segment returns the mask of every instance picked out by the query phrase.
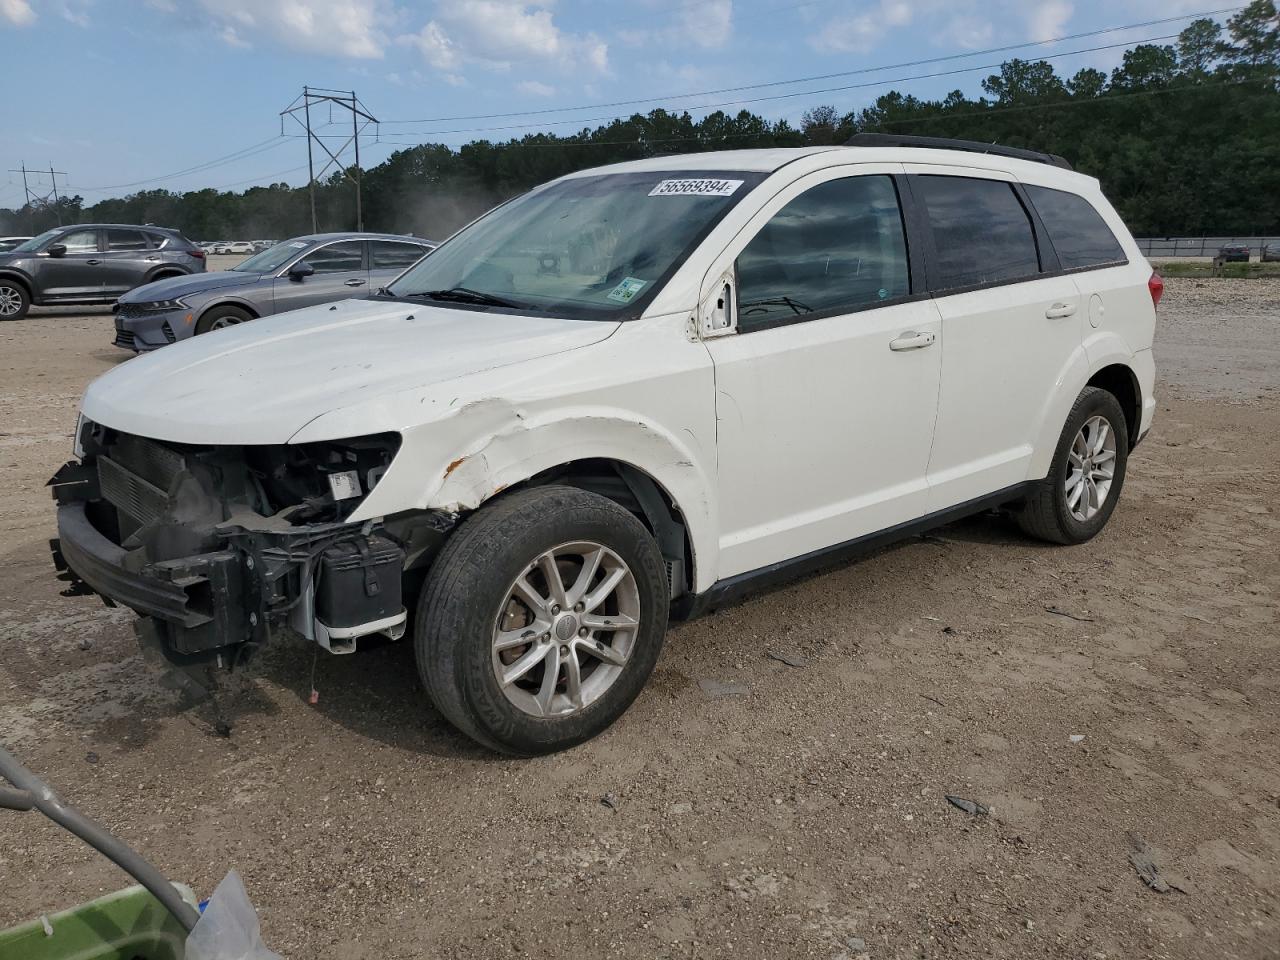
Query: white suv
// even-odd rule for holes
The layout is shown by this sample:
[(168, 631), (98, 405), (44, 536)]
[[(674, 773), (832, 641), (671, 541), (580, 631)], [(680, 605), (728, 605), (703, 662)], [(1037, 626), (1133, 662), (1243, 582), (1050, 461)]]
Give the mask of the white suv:
[(498, 750), (527, 755), (571, 746), (603, 730), (626, 710), (656, 664), (669, 616), (691, 617), (770, 581), (795, 576), (983, 508), (1006, 507), (1036, 537), (1073, 545), (1097, 535), (1117, 504), (1129, 452), (1149, 428), (1154, 407), (1151, 345), (1161, 284), (1094, 181), (1052, 156), (956, 142), (863, 137), (846, 147), (736, 151), (656, 158), (571, 174), (508, 202), (472, 223), (374, 297), (311, 308), (216, 332), (119, 366), (87, 390), (73, 460), (54, 478), (60, 540), (54, 559), (76, 580), (152, 619), (172, 659), (237, 664), (285, 625), (335, 653), (352, 652), (361, 636), (412, 634), (422, 679), (437, 707), (466, 734)]

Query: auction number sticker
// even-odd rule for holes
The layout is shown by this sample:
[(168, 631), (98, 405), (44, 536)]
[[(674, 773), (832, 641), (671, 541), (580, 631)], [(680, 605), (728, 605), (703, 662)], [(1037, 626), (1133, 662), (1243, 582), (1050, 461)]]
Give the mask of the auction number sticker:
[(708, 178), (706, 179), (677, 179), (660, 181), (650, 192), (648, 196), (731, 196), (745, 181), (728, 179)]

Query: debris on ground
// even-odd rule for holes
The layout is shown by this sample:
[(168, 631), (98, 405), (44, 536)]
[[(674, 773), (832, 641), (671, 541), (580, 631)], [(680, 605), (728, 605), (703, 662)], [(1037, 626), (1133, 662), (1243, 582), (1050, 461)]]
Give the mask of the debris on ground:
[(1147, 886), (1159, 893), (1167, 893), (1172, 890), (1187, 893), (1184, 881), (1164, 874), (1154, 860), (1154, 851), (1140, 835), (1130, 830), (1127, 834), (1131, 849), (1128, 859), (1140, 877)]
[(796, 654), (783, 651), (771, 650), (767, 650), (766, 653), (769, 658), (780, 662), (792, 667), (799, 668), (806, 666), (808, 663), (808, 658)]
[(612, 810), (617, 810), (617, 799), (615, 794), (611, 792), (608, 792), (599, 799), (601, 804)]
[(1085, 735), (1077, 734), (1069, 735), (1069, 742), (1073, 744), (1079, 744), (1085, 739)]
[(972, 800), (952, 795), (945, 795), (945, 799), (954, 806), (963, 811), (971, 815), (981, 816), (989, 814), (989, 809), (982, 804)]
[(941, 633), (948, 635), (957, 635), (958, 631), (954, 627), (947, 625), (942, 628)]
[(1055, 606), (1049, 605), (1044, 608), (1048, 613), (1081, 622), (1095, 622), (1094, 618), (1079, 616), (1067, 611), (1061, 609)]
[(747, 685), (732, 681), (726, 682), (708, 678), (699, 680), (698, 685), (707, 696), (714, 698), (739, 697), (749, 696), (751, 690)]
[(925, 694), (919, 694), (922, 698), (930, 701), (941, 707), (945, 708), (946, 704), (939, 699), (933, 696)]

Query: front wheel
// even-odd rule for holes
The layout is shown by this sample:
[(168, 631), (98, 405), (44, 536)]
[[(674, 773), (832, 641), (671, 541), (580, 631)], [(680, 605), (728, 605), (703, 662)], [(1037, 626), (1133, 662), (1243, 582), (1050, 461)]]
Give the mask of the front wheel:
[(15, 320), (21, 320), (28, 312), (30, 305), (30, 299), (25, 288), (14, 282), (0, 280), (0, 321)]
[(1079, 544), (1091, 539), (1104, 527), (1115, 508), (1125, 478), (1129, 448), (1127, 419), (1115, 395), (1100, 388), (1086, 387), (1078, 397), (1063, 428), (1048, 475), (1033, 490), (1016, 519), (1025, 532), (1040, 539), (1062, 544)]
[(474, 514), (455, 532), (433, 565), (419, 603), (414, 637), (420, 676), (437, 708), (460, 730), (493, 750), (520, 755), (535, 755), (568, 748), (599, 734), (624, 712), (639, 693), (658, 659), (667, 624), (669, 594), (661, 556), (652, 536), (637, 518), (607, 498), (574, 488), (550, 485), (516, 492)]

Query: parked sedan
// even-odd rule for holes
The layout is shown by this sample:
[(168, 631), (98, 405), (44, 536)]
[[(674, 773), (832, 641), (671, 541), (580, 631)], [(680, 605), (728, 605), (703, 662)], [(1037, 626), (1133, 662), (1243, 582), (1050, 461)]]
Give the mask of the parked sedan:
[(1249, 245), (1244, 243), (1228, 243), (1219, 248), (1218, 257), (1225, 262), (1249, 262), (1251, 251)]
[(1261, 251), (1260, 262), (1280, 262), (1280, 243), (1271, 243), (1264, 246)]
[(359, 298), (384, 286), (436, 247), (435, 243), (417, 238), (372, 233), (333, 233), (307, 236), (280, 243), (249, 258), (229, 270), (148, 284), (121, 297), (115, 307), (116, 346), (143, 353), (185, 338), (269, 315), (339, 300)]

